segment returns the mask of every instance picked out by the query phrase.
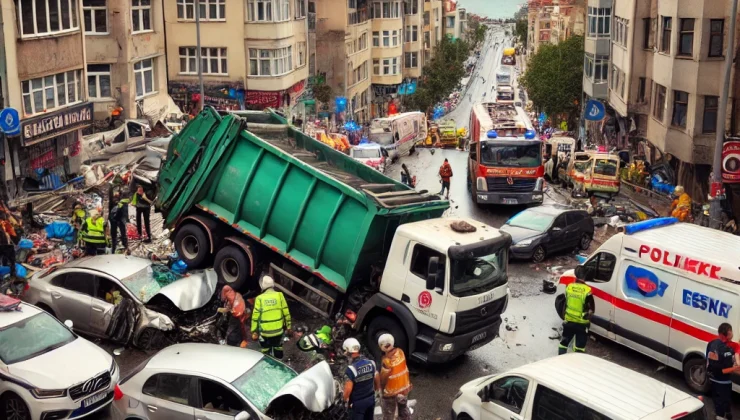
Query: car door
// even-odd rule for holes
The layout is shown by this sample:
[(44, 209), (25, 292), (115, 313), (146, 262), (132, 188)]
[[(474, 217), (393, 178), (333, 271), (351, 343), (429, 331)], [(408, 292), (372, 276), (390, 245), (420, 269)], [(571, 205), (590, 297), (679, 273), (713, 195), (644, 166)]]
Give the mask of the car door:
[[(410, 249), (405, 257), (404, 265), (408, 267), (402, 300), (411, 311), (420, 315), (417, 319), (429, 326), (436, 329), (440, 327), (442, 320), (440, 315), (444, 312), (446, 301), (445, 279), (446, 271), (446, 256), (419, 243), (411, 242)], [(428, 274), (429, 262), (431, 257), (437, 257), (439, 261), (437, 275), (437, 284), (443, 286), (434, 290), (426, 290), (426, 281)]]
[(115, 300), (116, 294), (122, 297), (130, 298), (126, 291), (116, 282), (109, 278), (102, 276), (95, 276), (95, 293), (93, 296), (91, 304), (90, 329), (91, 334), (101, 337), (106, 337), (106, 333), (115, 308)]
[(253, 420), (260, 418), (255, 411), (244, 399), (228, 386), (216, 381), (200, 377), (197, 382), (196, 394), (198, 398), (198, 403), (195, 410), (195, 420), (234, 420), (235, 416), (245, 410)]
[(614, 274), (617, 263), (617, 257), (613, 253), (606, 251), (602, 251), (592, 256), (583, 264), (585, 271), (586, 284), (592, 288), (592, 294), (594, 298), (595, 310), (594, 314), (591, 319), (591, 328), (594, 332), (612, 339), (616, 339), (614, 326), (615, 316), (615, 307), (613, 297), (616, 295), (619, 282)]
[(94, 276), (86, 272), (74, 271), (69, 271), (59, 275), (52, 280), (51, 285), (56, 286), (51, 292), (52, 309), (57, 318), (63, 321), (70, 320), (73, 322), (73, 328), (78, 331), (85, 332), (90, 332), (90, 318), (92, 299), (94, 292)]
[(481, 420), (520, 420), (525, 418), (525, 414), (523, 410), (527, 402), (527, 396), (530, 386), (529, 380), (520, 376), (510, 375), (499, 378), (482, 388), (479, 394), (481, 401)]
[(566, 221), (565, 236), (567, 243), (566, 249), (575, 248), (579, 243), (583, 232), (581, 228), (583, 217), (581, 213), (576, 211), (566, 212)]
[(193, 390), (196, 385), (196, 378), (186, 375), (167, 373), (159, 373), (151, 376), (145, 383), (142, 389), (141, 400), (144, 406), (148, 420), (194, 420), (193, 395)]
[(565, 213), (556, 217), (548, 231), (548, 252), (557, 251), (564, 249), (567, 247), (566, 229), (567, 225)]

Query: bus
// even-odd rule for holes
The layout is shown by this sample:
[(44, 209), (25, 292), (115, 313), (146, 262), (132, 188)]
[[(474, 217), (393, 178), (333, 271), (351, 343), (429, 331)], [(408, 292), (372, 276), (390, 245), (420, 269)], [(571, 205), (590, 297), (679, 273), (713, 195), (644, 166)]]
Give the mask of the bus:
[(504, 104), (493, 102), (476, 103), (471, 111), (470, 126), (470, 145), (468, 163), (467, 183), (475, 204), (513, 205), (522, 204), (541, 204), (543, 200), (544, 179), (543, 144), (537, 137), (532, 124), (524, 110), (512, 104)]

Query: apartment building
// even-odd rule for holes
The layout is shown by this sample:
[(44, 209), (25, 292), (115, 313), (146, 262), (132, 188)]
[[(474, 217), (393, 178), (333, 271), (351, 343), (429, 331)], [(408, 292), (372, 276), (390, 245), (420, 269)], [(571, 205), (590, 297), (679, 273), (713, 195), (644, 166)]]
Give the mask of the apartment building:
[[(443, 19), (444, 35), (454, 40), (461, 38), (463, 35), (460, 13), (461, 11), (458, 7), (457, 1), (453, 0), (444, 0), (444, 12)], [(464, 15), (464, 8), (463, 13)]]
[(164, 15), (161, 2), (152, 0), (82, 0), (82, 17), (81, 22), (85, 37), (88, 100), (93, 103), (95, 120), (102, 120), (109, 116), (113, 108), (123, 106), (125, 118), (147, 117), (157, 121), (167, 109), (167, 66), (165, 54)]
[(424, 0), (423, 27), (424, 64), (428, 63), (433, 57), (436, 47), (441, 40), (442, 32), (442, 0)]
[(85, 40), (81, 3), (75, 0), (0, 0), (4, 54), (2, 58), (4, 72), (3, 76), (4, 106), (18, 110), (20, 119), (20, 134), (6, 139), (3, 147), (6, 162), (3, 173), (10, 197), (15, 196), (25, 177), (39, 181), (44, 174), (51, 174), (62, 183), (66, 177), (79, 171), (82, 130), (90, 126), (93, 120), (93, 104), (88, 101), (87, 85), (82, 81), (86, 79)]
[(403, 1), (385, 0), (374, 0), (370, 2), (372, 37), (372, 78), (373, 98), (372, 117), (383, 116), (387, 114), (388, 106), (393, 102), (397, 95), (399, 87), (403, 80), (403, 66), (404, 52), (403, 48), (404, 26), (403, 21), (404, 13)]
[(609, 60), (611, 49), (611, 34), (612, 0), (588, 0), (587, 11), (587, 29), (585, 33), (585, 45), (583, 90), (587, 101), (592, 98), (602, 100), (608, 100), (608, 86)]
[[(347, 98), (348, 106), (347, 113), (353, 117), (355, 121), (364, 122), (370, 118), (371, 84), (371, 27), (369, 2), (364, 0), (316, 0), (317, 26), (317, 74), (321, 75), (332, 89), (334, 96), (343, 96)], [(333, 107), (333, 103), (324, 105)]]
[(557, 44), (575, 35), (584, 35), (586, 30), (586, 0), (530, 0), (528, 4), (528, 54), (535, 54), (542, 44)]
[(407, 86), (411, 86), (421, 75), (424, 63), (423, 14), (423, 0), (404, 0), (404, 25), (403, 48), (404, 56), (402, 73)]
[(678, 177), (678, 183), (685, 185), (693, 196), (706, 196), (713, 155), (718, 118), (732, 117), (729, 127), (734, 130), (737, 120), (731, 111), (728, 116), (718, 116), (719, 99), (728, 37), (738, 35), (727, 33), (730, 5), (724, 2), (705, 2), (698, 4), (690, 0), (653, 0), (647, 3), (636, 0), (614, 0), (613, 32), (609, 81), (609, 104), (615, 111), (614, 136), (618, 145), (638, 145), (637, 151), (653, 162), (668, 153), (671, 157), (670, 162)]
[[(204, 104), (221, 109), (263, 109), (268, 107), (293, 109), (305, 89), (308, 76), (308, 4), (307, 0), (246, 0), (242, 1), (200, 0), (201, 42), (201, 60), (204, 79)], [(164, 2), (167, 52), (167, 65), (169, 78), (168, 89), (170, 95), (184, 112), (196, 108), (200, 97), (198, 79), (197, 45), (195, 15), (195, 0), (173, 0)]]

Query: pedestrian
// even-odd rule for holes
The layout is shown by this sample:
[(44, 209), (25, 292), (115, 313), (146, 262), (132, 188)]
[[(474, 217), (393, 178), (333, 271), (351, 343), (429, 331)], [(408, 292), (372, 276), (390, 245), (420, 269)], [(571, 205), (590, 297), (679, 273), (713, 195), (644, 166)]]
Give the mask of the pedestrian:
[(345, 355), (349, 357), (351, 362), (345, 371), (345, 377), (343, 397), (345, 405), (351, 409), (349, 419), (354, 420), (373, 420), (374, 416), (375, 402), (375, 393), (380, 391), (380, 377), (377, 371), (375, 362), (366, 358), (360, 353), (361, 347), (359, 341), (353, 337), (345, 340), (342, 347)]
[(584, 279), (576, 277), (576, 281), (567, 285), (565, 292), (565, 308), (562, 338), (559, 344), (559, 354), (565, 354), (571, 341), (575, 336), (574, 352), (585, 352), (588, 337), (587, 336), (590, 323), (590, 319), (595, 310), (595, 305), (590, 286), (586, 285)]
[(10, 276), (15, 279), (16, 273), (16, 254), (15, 245), (13, 241), (14, 232), (8, 223), (4, 223), (7, 219), (7, 215), (3, 213), (0, 213), (0, 218), (2, 218), (3, 223), (0, 223), (0, 264), (8, 266), (10, 270)]
[(89, 212), (89, 215), (82, 227), (81, 232), (81, 238), (85, 245), (85, 254), (89, 256), (94, 256), (103, 253), (107, 243), (105, 230), (106, 228), (105, 220), (100, 214), (99, 210), (95, 209)]
[(439, 170), (439, 174), (441, 178), (442, 184), (442, 188), (439, 194), (441, 196), (446, 192), (445, 198), (449, 200), (450, 184), (451, 178), (453, 175), (452, 169), (447, 159), (445, 157), (444, 161)]
[(148, 238), (142, 242), (151, 243), (152, 239), (150, 223), (150, 214), (152, 201), (145, 192), (143, 186), (139, 185), (133, 197), (132, 202), (136, 209), (136, 225), (139, 238), (142, 238), (142, 218), (143, 216), (145, 230)]
[(128, 207), (130, 200), (121, 198), (120, 191), (115, 191), (111, 197), (109, 207), (109, 225), (111, 237), (111, 245), (112, 249), (111, 253), (116, 254), (117, 242), (119, 235), (125, 252), (128, 248), (128, 240), (126, 228), (126, 224), (128, 221)]
[(238, 346), (246, 349), (248, 341), (248, 336), (246, 323), (251, 313), (242, 296), (233, 290), (230, 286), (226, 285), (221, 292), (221, 299), (224, 303), (224, 307), (218, 309), (218, 313), (230, 313), (226, 336), (226, 344), (232, 346)]
[(400, 420), (407, 420), (411, 417), (407, 398), (411, 388), (409, 372), (407, 366), (404, 352), (399, 348), (395, 348), (395, 341), (393, 335), (385, 333), (381, 335), (378, 340), (378, 344), (381, 350), (384, 354), (381, 363), (380, 381), (383, 389), (381, 403), (383, 420), (393, 420), (396, 418)]
[(732, 418), (731, 402), (732, 392), (732, 382), (731, 377), (733, 373), (740, 372), (740, 366), (734, 364), (735, 354), (734, 346), (736, 347), (732, 341), (733, 335), (732, 326), (728, 323), (722, 323), (718, 328), (718, 337), (708, 343), (706, 351), (707, 365), (707, 370), (710, 382), (716, 418), (731, 420)]
[(291, 317), (287, 303), (282, 292), (274, 290), (274, 281), (271, 277), (266, 275), (262, 279), (261, 285), (262, 293), (255, 300), (254, 309), (251, 324), (252, 338), (259, 341), (261, 348), (262, 354), (269, 354), (278, 359), (282, 359), (283, 355), (283, 335), (287, 332), (290, 336), (291, 330)]

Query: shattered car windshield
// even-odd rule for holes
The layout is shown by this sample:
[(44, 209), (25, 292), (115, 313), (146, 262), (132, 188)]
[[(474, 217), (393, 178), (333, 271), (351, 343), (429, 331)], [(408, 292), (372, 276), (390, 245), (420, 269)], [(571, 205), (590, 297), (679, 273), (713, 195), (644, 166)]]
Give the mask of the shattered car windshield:
[(506, 272), (506, 250), (502, 249), (495, 253), (482, 257), (462, 260), (452, 259), (452, 270), (451, 293), (457, 297), (462, 297), (469, 296), (486, 292), (506, 283), (507, 279)]
[(46, 313), (40, 313), (10, 325), (0, 330), (0, 360), (7, 365), (28, 360), (68, 344), (77, 338), (58, 321)]
[(167, 266), (159, 264), (153, 264), (121, 280), (122, 285), (124, 286), (143, 303), (146, 303), (164, 287), (179, 279), (179, 276), (169, 269)]
[(287, 366), (269, 357), (263, 357), (258, 363), (233, 382), (232, 385), (254, 405), (259, 411), (264, 413), (270, 401), (273, 397), (280, 389), (297, 376), (297, 373)]

